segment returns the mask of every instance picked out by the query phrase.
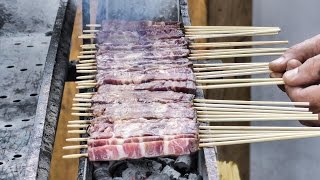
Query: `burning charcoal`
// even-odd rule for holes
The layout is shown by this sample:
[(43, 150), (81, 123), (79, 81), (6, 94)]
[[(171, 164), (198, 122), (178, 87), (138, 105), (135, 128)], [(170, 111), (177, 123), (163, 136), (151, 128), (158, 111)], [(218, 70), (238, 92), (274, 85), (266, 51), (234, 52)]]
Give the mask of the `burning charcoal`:
[(103, 167), (99, 168), (98, 168), (94, 171), (93, 175), (94, 173), (94, 177), (95, 179), (104, 180), (112, 180), (112, 178), (109, 173), (107, 168)]
[(109, 168), (109, 172), (112, 176), (113, 177), (120, 177), (122, 176), (122, 172), (126, 169), (128, 168), (128, 166), (126, 162), (127, 161), (111, 161), (110, 164)]
[(152, 167), (152, 171), (156, 172), (160, 172), (162, 169), (162, 164), (158, 162), (154, 161), (151, 161), (146, 164), (150, 167), (151, 166)]
[(171, 167), (167, 165), (168, 166), (165, 166), (161, 173), (166, 174), (171, 178), (176, 179), (178, 179), (179, 178), (181, 174), (177, 171)]
[(186, 172), (190, 170), (191, 166), (191, 156), (187, 155), (182, 155), (184, 156), (179, 156), (174, 163), (174, 167), (183, 172)]
[(135, 175), (135, 178), (133, 179), (138, 180), (142, 180), (146, 179), (147, 176), (146, 173), (137, 171)]
[(178, 180), (189, 180), (187, 178), (183, 177), (179, 177)]
[(155, 173), (153, 174), (146, 179), (147, 180), (170, 180), (170, 177), (166, 174)]
[(135, 178), (137, 171), (136, 169), (132, 168), (128, 168), (122, 172), (122, 178), (125, 179), (135, 179)]
[(202, 180), (202, 177), (199, 175), (193, 174), (195, 173), (190, 173), (188, 177), (188, 180)]
[(172, 166), (175, 160), (170, 158), (163, 158), (161, 157), (157, 159), (160, 161), (158, 162), (162, 163), (163, 166), (170, 165), (168, 166)]

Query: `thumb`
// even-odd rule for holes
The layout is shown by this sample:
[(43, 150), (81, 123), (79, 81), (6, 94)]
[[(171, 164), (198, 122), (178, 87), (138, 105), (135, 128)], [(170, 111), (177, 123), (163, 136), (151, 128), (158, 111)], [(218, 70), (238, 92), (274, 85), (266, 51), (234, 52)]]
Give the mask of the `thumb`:
[(284, 81), (286, 85), (293, 86), (305, 86), (313, 84), (318, 84), (320, 81), (320, 55), (318, 55), (314, 57), (309, 59), (304, 63), (298, 67), (295, 68), (286, 72), (283, 76)]

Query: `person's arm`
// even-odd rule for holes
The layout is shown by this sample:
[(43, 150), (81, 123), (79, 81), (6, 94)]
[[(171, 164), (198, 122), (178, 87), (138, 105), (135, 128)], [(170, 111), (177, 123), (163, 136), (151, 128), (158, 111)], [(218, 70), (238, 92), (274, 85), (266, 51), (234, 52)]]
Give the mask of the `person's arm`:
[[(301, 43), (294, 46), (284, 53), (284, 55), (278, 59), (270, 63), (270, 68), (274, 73), (271, 74), (271, 77), (283, 77), (285, 84), (285, 90), (288, 95), (292, 101), (305, 101), (310, 102), (310, 110), (315, 113), (319, 113), (319, 121), (320, 119), (320, 57), (320, 35), (318, 35)], [(320, 121), (312, 122), (308, 121), (304, 121), (303, 124), (313, 126), (320, 126)]]

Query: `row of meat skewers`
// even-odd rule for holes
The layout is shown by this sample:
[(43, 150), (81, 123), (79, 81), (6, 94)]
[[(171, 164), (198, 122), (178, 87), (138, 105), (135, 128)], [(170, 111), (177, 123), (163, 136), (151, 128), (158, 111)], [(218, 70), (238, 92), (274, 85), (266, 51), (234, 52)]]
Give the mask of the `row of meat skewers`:
[[(319, 116), (309, 112), (309, 103), (305, 102), (234, 101), (230, 100), (216, 100), (194, 99), (193, 106), (197, 113), (197, 120), (200, 122), (233, 122), (256, 121), (291, 120), (317, 120)], [(269, 141), (291, 139), (314, 137), (319, 136), (318, 128), (301, 127), (255, 127), (233, 126), (217, 126), (199, 125), (199, 147), (212, 147), (216, 146)], [(270, 73), (267, 63), (225, 63), (221, 64), (215, 63), (205, 64), (199, 61), (194, 64), (195, 60), (192, 65), (196, 78), (197, 88), (204, 89), (230, 88), (233, 87), (245, 87), (259, 85), (284, 84), (282, 78), (269, 79), (265, 78), (245, 79), (216, 79), (219, 78)], [(281, 29), (277, 28), (232, 27), (231, 27), (185, 27), (186, 38), (194, 39), (226, 37), (241, 36), (269, 35), (277, 34)], [(189, 59), (194, 60), (219, 59), (235, 57), (247, 57), (273, 55), (281, 55), (287, 48), (246, 48), (244, 49), (226, 49), (204, 50), (190, 50)], [(77, 67), (77, 73), (93, 73), (93, 75), (85, 75), (77, 77), (77, 89), (84, 89), (93, 88), (97, 86), (94, 73), (97, 72), (97, 63), (94, 55), (97, 51), (95, 44), (89, 44), (81, 46), (83, 50), (79, 57), (80, 61)], [(189, 48), (203, 48), (230, 47), (260, 45), (284, 44), (288, 41), (253, 41), (251, 42), (232, 42), (210, 43), (190, 43)], [(88, 111), (85, 113), (73, 113), (73, 115), (87, 117), (94, 116), (90, 113), (93, 102), (91, 99), (95, 92), (80, 93), (75, 96), (73, 110), (78, 111)], [(68, 128), (87, 128), (91, 121), (84, 120), (75, 120), (69, 121)], [(66, 141), (75, 142), (86, 142), (91, 138), (70, 138)], [(71, 149), (88, 148), (87, 145), (66, 146), (64, 149)], [(64, 158), (88, 157), (88, 154), (79, 154), (77, 155), (68, 155)], [(86, 130), (70, 130), (69, 133), (86, 134)], [(79, 37), (85, 39), (92, 39), (96, 37), (91, 34), (86, 34)], [(92, 33), (97, 32), (97, 30), (88, 30), (83, 33)], [(99, 25), (90, 25), (96, 27)], [(298, 107), (290, 107), (293, 105)]]

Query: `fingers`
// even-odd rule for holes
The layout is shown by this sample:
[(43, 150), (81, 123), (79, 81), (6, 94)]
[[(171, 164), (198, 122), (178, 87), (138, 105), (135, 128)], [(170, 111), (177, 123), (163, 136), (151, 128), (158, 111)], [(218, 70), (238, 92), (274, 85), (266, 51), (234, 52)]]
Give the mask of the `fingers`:
[(269, 65), (270, 70), (274, 71), (275, 72), (284, 73), (287, 68), (287, 62), (292, 59), (295, 59), (303, 63), (303, 62), (312, 57), (318, 55), (316, 54), (320, 54), (320, 35), (318, 35), (292, 47), (288, 50), (279, 58), (271, 62)]
[(312, 85), (305, 88), (301, 87), (293, 87), (286, 85), (285, 84), (286, 91), (289, 97), (292, 101), (299, 102), (309, 102), (310, 104), (310, 110), (315, 113), (319, 113), (320, 111), (320, 85)]
[(319, 122), (320, 118), (319, 117), (319, 120), (317, 121), (299, 121), (300, 123), (306, 126), (315, 127), (319, 127), (320, 125), (320, 120)]
[(315, 57), (308, 59), (305, 63), (301, 64), (302, 63), (296, 60), (290, 60), (288, 63), (288, 67), (286, 67), (290, 70), (288, 72), (284, 73), (283, 77), (285, 84), (286, 84), (290, 86), (305, 86), (317, 83), (316, 84), (320, 82), (320, 55), (315, 56)]

